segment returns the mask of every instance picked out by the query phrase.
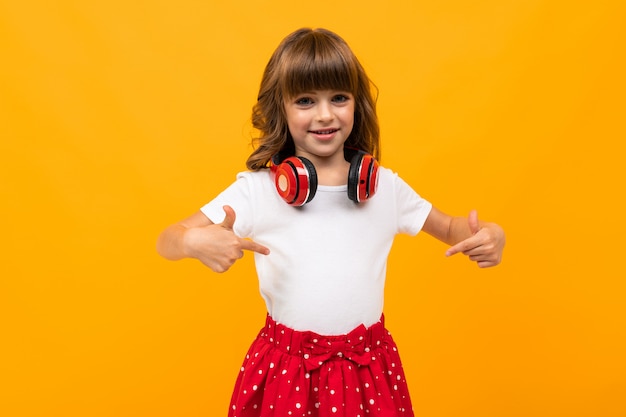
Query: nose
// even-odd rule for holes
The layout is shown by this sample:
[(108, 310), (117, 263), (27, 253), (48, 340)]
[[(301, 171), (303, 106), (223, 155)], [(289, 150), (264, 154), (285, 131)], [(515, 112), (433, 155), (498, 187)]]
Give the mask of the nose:
[(317, 119), (321, 122), (325, 122), (333, 120), (334, 116), (332, 105), (329, 101), (325, 100), (318, 101), (317, 112)]

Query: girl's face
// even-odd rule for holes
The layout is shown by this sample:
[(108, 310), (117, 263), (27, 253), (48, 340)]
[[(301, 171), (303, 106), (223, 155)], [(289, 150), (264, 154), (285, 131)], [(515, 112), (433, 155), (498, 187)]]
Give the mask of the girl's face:
[(296, 155), (310, 159), (313, 163), (332, 160), (345, 161), (343, 153), (343, 147), (353, 128), (355, 105), (353, 94), (347, 92), (332, 90), (314, 90), (285, 100), (285, 109), (288, 127), (295, 144)]

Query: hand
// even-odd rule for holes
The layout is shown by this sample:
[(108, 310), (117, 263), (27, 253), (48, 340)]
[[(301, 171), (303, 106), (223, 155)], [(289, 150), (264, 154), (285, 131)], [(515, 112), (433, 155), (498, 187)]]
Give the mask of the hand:
[(486, 223), (481, 226), (479, 222), (477, 212), (473, 209), (469, 215), (467, 220), (471, 236), (451, 247), (446, 252), (446, 256), (451, 256), (460, 252), (468, 256), (470, 260), (476, 262), (479, 267), (484, 268), (498, 265), (501, 261), (505, 240), (504, 232), (500, 226), (494, 223)]
[(269, 249), (251, 240), (238, 237), (233, 231), (233, 227), (236, 217), (234, 210), (229, 206), (224, 206), (223, 208), (226, 215), (222, 223), (193, 228), (188, 229), (185, 235), (185, 245), (188, 255), (199, 260), (215, 272), (221, 273), (227, 271), (238, 259), (242, 258), (244, 254), (243, 250), (248, 250), (265, 255), (269, 254)]

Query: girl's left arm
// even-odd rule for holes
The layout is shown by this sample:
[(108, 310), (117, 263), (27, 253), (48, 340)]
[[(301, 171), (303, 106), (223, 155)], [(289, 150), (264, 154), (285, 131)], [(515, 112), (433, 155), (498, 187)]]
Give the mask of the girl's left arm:
[(503, 229), (497, 224), (479, 220), (476, 210), (471, 211), (467, 218), (450, 216), (433, 207), (425, 222), (422, 230), (441, 241), (452, 246), (446, 252), (446, 256), (450, 256), (460, 252), (468, 256), (471, 261), (476, 262), (479, 267), (483, 268), (495, 266), (501, 262), (502, 254), (505, 243), (505, 235)]

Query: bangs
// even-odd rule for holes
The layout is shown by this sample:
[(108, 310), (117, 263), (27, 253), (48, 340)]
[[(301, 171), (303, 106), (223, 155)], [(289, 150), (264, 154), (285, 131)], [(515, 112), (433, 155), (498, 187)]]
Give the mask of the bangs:
[(336, 90), (349, 92), (355, 96), (358, 88), (358, 69), (355, 58), (349, 49), (345, 48), (340, 44), (327, 37), (312, 32), (291, 47), (289, 52), (281, 67), (280, 82), (284, 97), (293, 97), (305, 92), (316, 90)]

